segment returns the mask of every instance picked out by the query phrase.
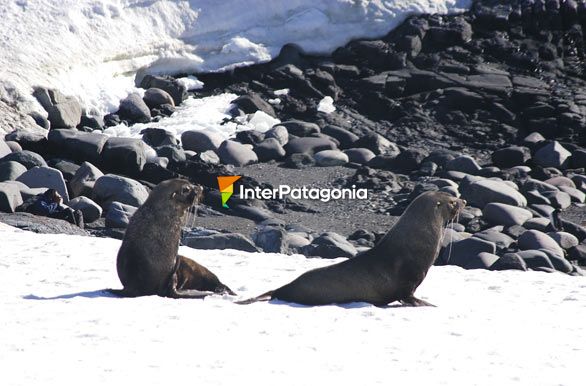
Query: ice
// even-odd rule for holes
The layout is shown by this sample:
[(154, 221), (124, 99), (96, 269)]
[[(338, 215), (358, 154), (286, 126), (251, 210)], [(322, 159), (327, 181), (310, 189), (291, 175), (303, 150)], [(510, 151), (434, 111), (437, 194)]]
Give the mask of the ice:
[(328, 96), (327, 96), (320, 100), (320, 101), (318, 105), (317, 110), (323, 112), (327, 114), (334, 112), (336, 109), (333, 103), (334, 102), (332, 97)]
[[(455, 267), (433, 267), (416, 295), (435, 304), (436, 308), (375, 307), (361, 302), (339, 306), (307, 307), (280, 302), (258, 303), (247, 306), (234, 305), (231, 297), (213, 296), (203, 300), (175, 300), (157, 297), (118, 299), (101, 290), (105, 288), (120, 288), (114, 260), (121, 241), (104, 238), (33, 234), (0, 224), (3, 254), (0, 258), (0, 359), (3, 385), (144, 384), (176, 384), (190, 382), (206, 385), (306, 385), (325, 384), (348, 385), (582, 385), (586, 331), (580, 322), (586, 319), (586, 278), (554, 273), (507, 271), (465, 270)], [(181, 246), (180, 253), (208, 267), (244, 299), (285, 284), (307, 270), (332, 264), (339, 260), (222, 250), (195, 250)]]

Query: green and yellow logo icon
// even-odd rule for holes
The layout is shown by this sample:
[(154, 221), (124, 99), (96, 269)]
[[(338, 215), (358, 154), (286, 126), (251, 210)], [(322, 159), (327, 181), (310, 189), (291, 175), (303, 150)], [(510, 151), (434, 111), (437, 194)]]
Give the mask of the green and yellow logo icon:
[(227, 202), (233, 194), (234, 189), (233, 184), (242, 177), (240, 176), (221, 176), (217, 177), (219, 188), (221, 195), (222, 206), (225, 208), (229, 208)]

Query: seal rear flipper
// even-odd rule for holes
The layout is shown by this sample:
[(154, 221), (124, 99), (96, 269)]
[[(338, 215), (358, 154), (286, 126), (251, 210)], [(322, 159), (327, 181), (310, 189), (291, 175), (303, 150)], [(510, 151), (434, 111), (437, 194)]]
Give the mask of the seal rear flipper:
[(194, 289), (179, 290), (175, 289), (169, 293), (167, 297), (178, 299), (202, 299), (209, 295), (213, 295), (215, 292), (206, 291), (192, 290)]
[(405, 306), (417, 307), (426, 306), (432, 307), (436, 307), (436, 306), (426, 301), (419, 299), (414, 296), (409, 296), (411, 297), (405, 298), (400, 300), (400, 303)]
[(268, 301), (272, 299), (273, 298), (274, 290), (272, 290), (256, 297), (244, 300), (234, 302), (236, 303), (234, 304), (245, 305), (246, 305), (261, 301)]

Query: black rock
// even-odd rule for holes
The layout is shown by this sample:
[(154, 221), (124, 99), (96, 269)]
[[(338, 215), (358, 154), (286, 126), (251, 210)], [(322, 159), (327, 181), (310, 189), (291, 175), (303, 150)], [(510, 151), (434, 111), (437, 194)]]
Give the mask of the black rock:
[(142, 169), (147, 159), (147, 146), (143, 141), (139, 139), (115, 137), (111, 137), (106, 141), (101, 154), (101, 164), (106, 171), (116, 173), (120, 173), (132, 176), (137, 175)]
[(178, 145), (178, 141), (173, 134), (163, 129), (157, 128), (146, 128), (141, 131), (142, 138), (145, 143), (152, 147), (156, 147), (170, 145)]
[(490, 269), (498, 271), (505, 270), (518, 270), (527, 271), (527, 265), (521, 256), (516, 253), (506, 253), (501, 257), (492, 265)]
[(17, 162), (24, 166), (28, 169), (30, 169), (36, 166), (47, 166), (47, 164), (43, 158), (43, 157), (36, 153), (26, 150), (22, 150), (24, 151), (11, 153), (0, 159), (0, 162), (13, 161)]
[(269, 103), (265, 101), (257, 94), (253, 93), (249, 93), (248, 95), (243, 95), (237, 98), (231, 102), (238, 106), (242, 111), (248, 114), (254, 113), (260, 110), (273, 117), (276, 117), (276, 114), (273, 108)]
[(130, 122), (137, 123), (147, 123), (151, 121), (151, 114), (149, 108), (138, 94), (134, 93), (129, 95), (124, 99), (120, 103), (119, 109), (117, 114), (121, 119), (126, 120)]
[(175, 105), (177, 106), (181, 104), (183, 100), (187, 98), (187, 91), (185, 86), (174, 78), (168, 77), (147, 75), (143, 77), (140, 83), (140, 87), (144, 89), (155, 88), (161, 89), (167, 92), (173, 99)]

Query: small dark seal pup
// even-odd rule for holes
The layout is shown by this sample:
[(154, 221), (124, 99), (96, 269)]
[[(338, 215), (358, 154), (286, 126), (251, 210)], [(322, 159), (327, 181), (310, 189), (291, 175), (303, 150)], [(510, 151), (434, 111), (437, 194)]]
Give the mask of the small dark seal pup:
[(123, 290), (111, 290), (116, 294), (129, 297), (152, 295), (176, 298), (201, 298), (211, 293), (234, 294), (229, 288), (220, 282), (216, 275), (194, 261), (178, 254), (181, 231), (187, 211), (202, 194), (201, 187), (192, 185), (187, 181), (180, 179), (172, 179), (160, 183), (153, 189), (145, 203), (132, 216), (117, 256), (117, 272), (123, 286)]
[(308, 271), (287, 285), (254, 298), (240, 302), (238, 304), (248, 304), (258, 301), (275, 299), (308, 305), (320, 305), (356, 302), (367, 302), (380, 307), (399, 300), (403, 305), (416, 306), (431, 306), (431, 304), (415, 297), (414, 292), (424, 279), (429, 269), (437, 257), (445, 227), (467, 203), (444, 192), (426, 192), (417, 197), (407, 208), (398, 221), (375, 247), (341, 263)]

